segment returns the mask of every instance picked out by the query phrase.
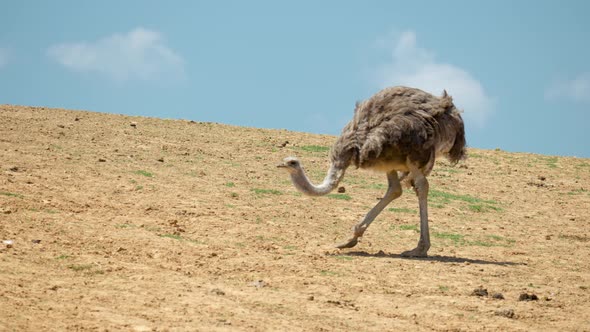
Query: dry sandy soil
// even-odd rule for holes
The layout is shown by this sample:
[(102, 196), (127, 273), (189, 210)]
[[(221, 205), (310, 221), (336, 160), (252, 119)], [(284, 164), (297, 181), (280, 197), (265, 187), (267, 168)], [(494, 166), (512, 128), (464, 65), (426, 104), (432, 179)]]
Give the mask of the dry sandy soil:
[(469, 149), (469, 159), (453, 167), (441, 160), (431, 175), (430, 213), (432, 246), (428, 259), (401, 258), (398, 253), (414, 247), (419, 237), (416, 196), (408, 190), (376, 219), (356, 248), (339, 251), (330, 246), (349, 237), (351, 228), (384, 193), (385, 176), (351, 168), (342, 183), (347, 192), (319, 198), (301, 196), (292, 186), (286, 173), (274, 166), (287, 155), (298, 155), (315, 182), (323, 178), (333, 137), (285, 131), (247, 128), (180, 120), (167, 120), (55, 109), (0, 105), (0, 241), (14, 241), (0, 244), (0, 331), (128, 330), (143, 331), (472, 331), (484, 330), (537, 331), (590, 331), (590, 160), (473, 149)]

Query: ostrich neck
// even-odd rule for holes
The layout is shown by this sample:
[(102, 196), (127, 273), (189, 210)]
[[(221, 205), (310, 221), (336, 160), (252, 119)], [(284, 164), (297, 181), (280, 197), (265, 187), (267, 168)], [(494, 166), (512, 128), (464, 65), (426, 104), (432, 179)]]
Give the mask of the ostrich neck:
[(326, 176), (321, 184), (317, 185), (312, 184), (306, 175), (302, 168), (297, 171), (291, 174), (291, 178), (293, 183), (298, 190), (303, 193), (307, 195), (314, 196), (320, 196), (325, 195), (329, 193), (334, 189), (335, 189), (343, 177), (345, 172), (345, 169), (335, 167), (332, 164)]

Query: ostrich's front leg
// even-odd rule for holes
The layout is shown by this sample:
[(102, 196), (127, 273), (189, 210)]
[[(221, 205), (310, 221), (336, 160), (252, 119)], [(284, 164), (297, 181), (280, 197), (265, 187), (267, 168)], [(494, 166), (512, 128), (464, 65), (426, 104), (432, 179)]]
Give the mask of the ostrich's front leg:
[(412, 250), (403, 252), (401, 255), (407, 257), (426, 257), (430, 246), (430, 242), (428, 221), (427, 200), (429, 185), (425, 176), (421, 172), (417, 172), (413, 174), (414, 182), (414, 186), (419, 200), (420, 222), (420, 238), (417, 247)]
[(402, 194), (402, 188), (396, 171), (393, 171), (387, 174), (388, 182), (388, 189), (384, 196), (367, 214), (362, 221), (353, 227), (353, 237), (346, 242), (336, 245), (336, 248), (342, 249), (354, 247), (358, 243), (358, 239), (362, 236), (368, 227), (373, 221), (388, 204)]

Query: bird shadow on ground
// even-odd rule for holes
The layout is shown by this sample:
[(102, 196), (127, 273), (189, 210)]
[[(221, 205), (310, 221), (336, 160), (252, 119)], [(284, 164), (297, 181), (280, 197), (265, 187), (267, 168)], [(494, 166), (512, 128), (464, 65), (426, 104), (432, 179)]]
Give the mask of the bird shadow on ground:
[(426, 261), (432, 261), (444, 263), (465, 263), (487, 265), (512, 266), (523, 265), (523, 266), (528, 264), (520, 262), (491, 261), (450, 256), (444, 256), (436, 255), (425, 257), (406, 257), (399, 254), (391, 254), (380, 251), (376, 253), (370, 253), (363, 251), (352, 251), (350, 252), (329, 254), (332, 256), (342, 256), (365, 257), (385, 258), (396, 259)]

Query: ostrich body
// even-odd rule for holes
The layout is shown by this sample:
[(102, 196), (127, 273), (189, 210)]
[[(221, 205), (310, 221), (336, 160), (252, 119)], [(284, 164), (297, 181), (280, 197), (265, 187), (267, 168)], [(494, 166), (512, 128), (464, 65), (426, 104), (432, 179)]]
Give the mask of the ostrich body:
[(438, 156), (445, 156), (453, 164), (465, 157), (465, 146), (464, 123), (450, 96), (445, 91), (441, 97), (437, 97), (418, 89), (406, 87), (391, 87), (380, 91), (367, 100), (357, 103), (353, 119), (345, 126), (330, 152), (331, 165), (323, 182), (318, 185), (312, 184), (306, 175), (298, 159), (294, 157), (287, 157), (278, 167), (285, 168), (290, 174), (294, 186), (302, 193), (313, 196), (319, 196), (327, 194), (337, 187), (349, 166), (353, 165), (358, 168), (375, 170), (387, 174), (388, 188), (383, 197), (353, 229), (353, 236), (347, 241), (335, 247), (342, 249), (354, 247), (372, 222), (387, 205), (402, 194), (402, 187), (400, 181), (404, 180), (411, 184), (418, 196), (420, 219), (420, 238), (416, 248), (403, 252), (401, 256), (425, 257), (430, 247), (427, 204), (429, 185), (426, 178), (430, 173)]

